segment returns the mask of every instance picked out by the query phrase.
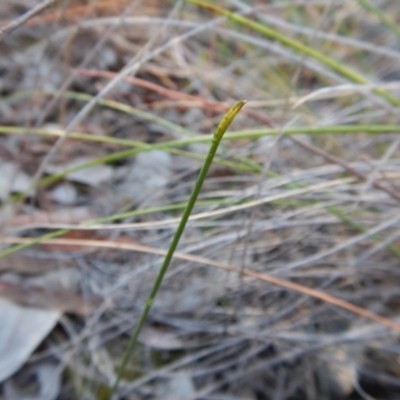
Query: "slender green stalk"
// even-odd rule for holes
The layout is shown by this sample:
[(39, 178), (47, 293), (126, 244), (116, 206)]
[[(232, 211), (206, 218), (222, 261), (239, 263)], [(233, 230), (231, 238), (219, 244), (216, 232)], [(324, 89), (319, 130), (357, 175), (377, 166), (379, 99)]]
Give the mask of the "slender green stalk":
[(358, 0), (362, 7), (368, 11), (372, 13), (385, 25), (393, 32), (399, 37), (400, 37), (400, 30), (399, 26), (384, 13), (381, 8), (380, 8), (376, 6), (369, 0)]
[(217, 128), (215, 132), (207, 155), (199, 174), (191, 194), (181, 218), (180, 223), (176, 231), (160, 270), (155, 280), (143, 310), (140, 316), (137, 324), (133, 332), (125, 354), (118, 372), (117, 377), (111, 392), (110, 399), (116, 391), (129, 359), (136, 345), (138, 338), (164, 277), (181, 237), (201, 189), (206, 176), (224, 134), (231, 123), (240, 110), (244, 105), (246, 101), (240, 101), (233, 106), (224, 116)]
[[(311, 47), (308, 46), (299, 41), (286, 36), (272, 28), (254, 21), (250, 19), (234, 13), (222, 8), (201, 0), (185, 0), (188, 2), (194, 4), (218, 14), (222, 15), (239, 24), (260, 33), (265, 36), (277, 41), (286, 46), (300, 53), (308, 56), (317, 60), (351, 81), (360, 84), (367, 84), (368, 80), (357, 72), (349, 68), (343, 64)], [(400, 107), (400, 99), (381, 89), (375, 89), (374, 92), (375, 93), (397, 107)]]

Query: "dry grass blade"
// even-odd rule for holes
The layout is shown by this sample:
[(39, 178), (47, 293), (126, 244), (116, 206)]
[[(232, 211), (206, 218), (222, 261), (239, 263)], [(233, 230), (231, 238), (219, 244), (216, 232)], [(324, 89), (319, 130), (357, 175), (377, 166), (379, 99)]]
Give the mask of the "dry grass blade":
[(48, 8), (49, 8), (57, 2), (57, 0), (45, 0), (33, 8), (18, 18), (9, 23), (2, 27), (0, 27), (0, 41), (3, 40), (9, 34), (16, 29)]
[[(300, 293), (333, 305), (387, 327), (395, 332), (400, 333), (400, 324), (355, 305), (330, 295), (322, 291), (316, 290), (297, 283), (274, 276), (258, 272), (232, 265), (219, 262), (202, 257), (175, 252), (173, 256), (174, 258), (200, 264), (207, 265), (225, 270), (234, 272), (238, 274), (250, 277), (279, 286), (286, 289)], [(63, 246), (80, 246), (85, 247), (108, 248), (116, 250), (126, 250), (166, 256), (167, 251), (138, 244), (114, 243), (101, 240), (85, 240), (65, 239), (59, 238), (42, 241), (43, 244), (55, 244)], [(30, 239), (14, 238), (3, 238), (4, 243), (28, 243)]]

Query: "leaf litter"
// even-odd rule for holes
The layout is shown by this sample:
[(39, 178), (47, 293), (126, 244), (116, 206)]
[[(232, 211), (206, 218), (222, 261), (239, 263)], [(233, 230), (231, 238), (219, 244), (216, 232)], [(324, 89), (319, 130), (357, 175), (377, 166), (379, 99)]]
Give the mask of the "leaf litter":
[[(2, 60), (0, 125), (24, 126), (26, 133), (17, 137), (1, 136), (0, 188), (3, 245), (37, 236), (65, 223), (77, 228), (63, 237), (65, 244), (49, 242), (0, 259), (0, 334), (8, 337), (0, 340), (3, 392), (10, 398), (22, 398), (30, 375), (39, 384), (30, 398), (102, 398), (112, 381), (127, 343), (126, 336), (133, 328), (160, 263), (158, 254), (127, 250), (120, 243), (165, 249), (173, 235), (174, 222), (181, 212), (164, 207), (185, 202), (200, 164), (196, 159), (156, 149), (70, 173), (59, 180), (30, 191), (35, 171), (55, 141), (49, 137), (32, 135), (28, 127), (63, 130), (83, 107), (76, 99), (58, 96), (66, 90), (92, 95), (98, 93), (132, 57), (152, 54), (171, 39), (175, 40), (165, 51), (148, 58), (136, 71), (140, 81), (118, 84), (106, 98), (148, 112), (146, 119), (98, 104), (75, 130), (157, 145), (175, 138), (210, 132), (226, 106), (240, 96), (249, 100), (245, 117), (240, 117), (232, 129), (263, 129), (270, 125), (283, 130), (288, 127), (398, 123), (398, 113), (372, 90), (341, 94), (347, 82), (331, 70), (247, 30), (240, 31), (205, 10), (187, 4), (179, 13), (169, 17), (171, 3), (154, 0), (145, 3), (124, 1), (74, 2), (47, 10), (0, 41), (5, 56)], [(226, 141), (219, 155), (233, 165), (213, 165), (194, 213), (203, 215), (189, 221), (179, 252), (225, 263), (258, 273), (277, 276), (342, 299), (398, 323), (398, 223), (394, 222), (399, 203), (391, 194), (398, 192), (400, 173), (399, 151), (392, 144), (397, 134), (367, 136), (363, 133), (348, 135), (299, 135), (296, 140), (264, 137), (257, 140)], [(119, 395), (134, 399), (151, 398), (358, 399), (366, 394), (380, 398), (377, 388), (384, 388), (386, 398), (396, 398), (400, 378), (396, 334), (339, 308), (247, 275), (224, 271), (179, 257), (174, 260), (140, 340), (141, 346), (131, 361)], [(387, 81), (399, 65), (391, 55), (399, 40), (395, 33), (360, 6), (336, 1), (334, 14), (327, 5), (254, 1), (249, 5), (257, 16), (273, 18), (289, 36), (305, 25), (317, 33), (306, 43), (373, 79), (376, 86), (388, 90), (396, 84)], [(67, 140), (44, 169), (45, 178), (126, 148), (117, 143), (88, 143), (77, 139)], [(0, 6), (2, 18), (9, 21), (34, 6), (33, 2), (14, 0)], [(78, 230), (85, 221), (131, 211), (139, 213), (109, 222), (108, 229)], [(189, 143), (182, 150), (204, 155), (204, 145)], [(387, 1), (381, 10), (396, 15), (397, 2)], [(239, 2), (229, 1), (231, 11), (246, 11)], [(353, 55), (356, 43), (367, 44), (358, 58)], [(48, 372), (56, 366), (61, 375), (52, 381)], [(24, 192), (28, 195), (18, 203), (10, 196)], [(177, 133), (169, 122), (186, 129)], [(339, 159), (327, 158), (316, 147)], [(379, 184), (368, 186), (363, 176)], [(320, 31), (329, 32), (330, 36), (318, 37)], [(163, 36), (152, 35), (162, 27)], [(277, 197), (264, 203), (258, 199)], [(374, 45), (388, 52), (376, 52)]]

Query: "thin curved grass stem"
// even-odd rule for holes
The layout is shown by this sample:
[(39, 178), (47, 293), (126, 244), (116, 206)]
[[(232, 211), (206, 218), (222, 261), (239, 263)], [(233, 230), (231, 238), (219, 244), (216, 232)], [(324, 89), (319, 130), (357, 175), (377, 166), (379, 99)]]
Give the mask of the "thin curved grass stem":
[[(187, 2), (201, 7), (217, 14), (222, 15), (235, 22), (241, 25), (251, 29), (288, 47), (297, 52), (310, 57), (324, 64), (342, 76), (353, 82), (360, 84), (367, 84), (368, 80), (362, 75), (343, 64), (311, 47), (308, 46), (297, 40), (291, 38), (280, 33), (274, 29), (232, 12), (202, 0), (186, 0)], [(374, 93), (383, 98), (388, 102), (396, 107), (400, 107), (400, 99), (381, 89), (375, 89)], [(365, 0), (363, 3), (367, 3)]]
[(165, 275), (184, 230), (186, 225), (202, 187), (204, 181), (220, 143), (224, 134), (231, 123), (240, 110), (244, 105), (246, 101), (240, 101), (233, 106), (224, 116), (218, 126), (215, 132), (207, 155), (183, 213), (179, 224), (159, 272), (155, 280), (145, 305), (130, 339), (129, 343), (117, 375), (116, 380), (112, 388), (110, 399), (117, 390), (120, 381), (130, 358), (137, 343), (138, 338)]

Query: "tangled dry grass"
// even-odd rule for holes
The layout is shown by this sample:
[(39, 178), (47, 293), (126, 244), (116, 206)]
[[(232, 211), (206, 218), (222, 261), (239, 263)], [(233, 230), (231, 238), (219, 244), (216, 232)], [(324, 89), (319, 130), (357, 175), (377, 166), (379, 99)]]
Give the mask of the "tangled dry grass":
[[(226, 1), (213, 2), (224, 11), (191, 2), (123, 0), (47, 1), (25, 20), (15, 19), (39, 4), (31, 0), (13, 0), (0, 5), (3, 32), (0, 41), (0, 154), (3, 256), (0, 260), (0, 296), (28, 308), (46, 308), (61, 311), (58, 323), (18, 372), (2, 382), (2, 399), (107, 399), (133, 328), (170, 241), (210, 141), (210, 134), (224, 111), (239, 98), (249, 102), (228, 133), (201, 194), (192, 218), (140, 339), (140, 346), (125, 371), (118, 395), (119, 399), (288, 399), (397, 399), (400, 392), (399, 305), (400, 212), (399, 91), (400, 35), (397, 26), (400, 4), (393, 0)], [(243, 21), (256, 21), (287, 39), (269, 36)], [(334, 62), (359, 76), (358, 81), (335, 66)], [(306, 49), (294, 48), (290, 40), (300, 42)], [(233, 20), (231, 12), (245, 20)]]

